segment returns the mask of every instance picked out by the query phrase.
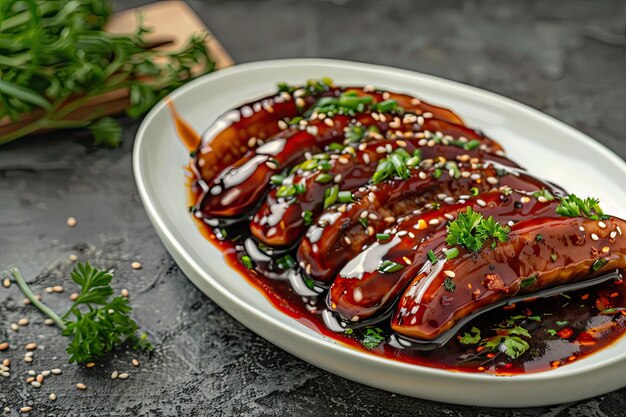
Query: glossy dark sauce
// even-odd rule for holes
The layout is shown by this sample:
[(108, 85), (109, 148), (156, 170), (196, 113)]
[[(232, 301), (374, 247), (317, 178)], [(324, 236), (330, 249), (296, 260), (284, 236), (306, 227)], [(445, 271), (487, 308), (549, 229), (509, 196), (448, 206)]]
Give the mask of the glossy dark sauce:
[[(284, 275), (290, 271), (276, 271), (273, 265), (267, 266), (266, 274), (244, 267), (240, 259), (246, 252), (242, 243), (251, 236), (248, 221), (227, 227), (213, 227), (192, 215), (201, 233), (224, 254), (226, 262), (267, 298), (270, 303), (283, 313), (323, 335), (358, 350), (386, 358), (414, 364), (455, 371), (510, 375), (543, 371), (562, 366), (576, 361), (610, 345), (626, 332), (626, 311), (621, 310), (626, 304), (626, 289), (623, 279), (616, 275), (616, 279), (591, 288), (542, 299), (530, 299), (524, 302), (504, 307), (484, 314), (460, 330), (459, 335), (469, 331), (473, 326), (487, 331), (516, 316), (515, 322), (527, 329), (532, 336), (529, 342), (531, 348), (516, 359), (511, 359), (500, 353), (487, 351), (476, 346), (463, 345), (455, 338), (441, 348), (431, 351), (420, 351), (397, 347), (390, 343), (390, 337), (393, 333), (387, 324), (388, 320), (353, 330), (350, 334), (331, 331), (322, 320), (321, 313), (326, 307), (325, 292), (316, 297), (303, 297), (295, 292), (289, 282), (269, 278), (265, 275), (276, 273)], [(195, 166), (191, 162), (187, 184), (190, 207), (194, 207), (206, 189)], [(178, 114), (170, 103), (178, 135), (189, 149), (193, 149), (200, 137)], [(373, 348), (366, 348), (362, 342), (368, 328), (378, 327), (386, 339)], [(606, 309), (616, 309), (608, 314)], [(290, 253), (295, 258), (295, 250)], [(538, 316), (541, 320), (532, 319)]]

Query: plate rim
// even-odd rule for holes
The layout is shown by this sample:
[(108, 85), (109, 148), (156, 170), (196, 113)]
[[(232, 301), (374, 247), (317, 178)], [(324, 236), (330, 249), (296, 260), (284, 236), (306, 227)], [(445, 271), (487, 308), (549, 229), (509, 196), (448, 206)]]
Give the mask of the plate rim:
[[(357, 67), (371, 72), (400, 74), (407, 78), (419, 79), (431, 83), (437, 87), (452, 88), (495, 103), (511, 107), (517, 112), (521, 112), (563, 131), (568, 135), (575, 136), (596, 151), (626, 174), (626, 162), (613, 151), (584, 133), (549, 115), (520, 102), (487, 90), (439, 77), (410, 70), (366, 63), (331, 59), (309, 58), (295, 58), (257, 61), (237, 65), (202, 76), (180, 87), (158, 103), (144, 118), (137, 132), (133, 149), (133, 170), (138, 191), (145, 209), (160, 237), (164, 235), (170, 245), (182, 255), (202, 280), (220, 294), (258, 320), (279, 328), (294, 337), (303, 338), (314, 346), (340, 350), (343, 354), (356, 356), (361, 360), (372, 361), (378, 364), (410, 372), (421, 372), (421, 376), (450, 377), (467, 382), (481, 382), (497, 380), (512, 384), (519, 383), (554, 381), (576, 377), (626, 360), (626, 351), (612, 357), (603, 359), (599, 362), (590, 360), (583, 365), (573, 368), (563, 367), (557, 371), (546, 371), (517, 375), (507, 378), (490, 374), (458, 372), (420, 365), (416, 365), (382, 357), (357, 350), (350, 347), (307, 334), (255, 308), (227, 289), (217, 280), (201, 267), (174, 236), (161, 217), (150, 196), (142, 170), (142, 151), (146, 137), (145, 133), (150, 123), (163, 110), (168, 100), (173, 100), (204, 83), (217, 81), (221, 78), (251, 71), (290, 66), (322, 66), (345, 69)], [(196, 279), (190, 275), (184, 274), (197, 286)], [(297, 352), (289, 352), (299, 357)], [(212, 300), (221, 305), (220, 301)]]

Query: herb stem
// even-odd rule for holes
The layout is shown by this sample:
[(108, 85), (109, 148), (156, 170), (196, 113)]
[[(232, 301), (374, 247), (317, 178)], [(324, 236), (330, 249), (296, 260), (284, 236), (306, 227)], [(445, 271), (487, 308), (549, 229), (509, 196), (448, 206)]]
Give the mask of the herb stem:
[(16, 283), (22, 292), (31, 303), (47, 316), (54, 321), (61, 331), (65, 330), (66, 326), (64, 322), (59, 315), (58, 315), (48, 307), (38, 300), (36, 296), (35, 296), (17, 267), (11, 267), (10, 271)]

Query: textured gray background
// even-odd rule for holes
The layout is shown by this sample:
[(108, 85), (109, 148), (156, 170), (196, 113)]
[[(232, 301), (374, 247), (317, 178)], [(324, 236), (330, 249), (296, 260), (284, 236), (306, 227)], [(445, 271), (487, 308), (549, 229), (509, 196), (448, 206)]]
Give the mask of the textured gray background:
[[(32, 308), (24, 308), (18, 289), (0, 290), (0, 342), (8, 337), (14, 347), (0, 356), (14, 358), (12, 378), (0, 378), (0, 415), (6, 405), (14, 410), (29, 403), (35, 408), (31, 415), (84, 415), (88, 416), (149, 415), (161, 416), (232, 415), (342, 415), (595, 416), (626, 416), (626, 389), (593, 399), (554, 407), (510, 411), (446, 405), (394, 395), (344, 380), (298, 360), (242, 327), (202, 294), (180, 272), (158, 240), (139, 201), (131, 170), (131, 146), (139, 122), (126, 120), (123, 147), (113, 151), (94, 148), (87, 134), (63, 132), (25, 139), (0, 149), (0, 266), (18, 265), (39, 294), (48, 285), (63, 283), (70, 288), (68, 254), (117, 270), (115, 287), (129, 289), (139, 323), (149, 332), (157, 348), (150, 356), (140, 356), (142, 367), (133, 369), (129, 362), (133, 353), (119, 352), (93, 369), (65, 365), (64, 340), (54, 329), (42, 325), (42, 317)], [(586, 36), (590, 27), (623, 35), (626, 22), (625, 1), (537, 1), (523, 2), (487, 1), (327, 1), (205, 2), (194, 0), (191, 4), (238, 62), (287, 57), (328, 57), (371, 62), (416, 70), (488, 89), (533, 106), (591, 135), (621, 156), (626, 158), (626, 68), (624, 47), (611, 46)], [(48, 378), (39, 391), (24, 383), (26, 369), (40, 370), (63, 366), (64, 375)], [(32, 340), (41, 344), (31, 367), (22, 363), (23, 345)], [(67, 303), (67, 295), (43, 295), (46, 302), (61, 310)], [(7, 326), (25, 316), (31, 318), (31, 325), (14, 334)], [(113, 382), (108, 377), (113, 370), (130, 370), (130, 380)], [(117, 9), (147, 2), (116, 0)], [(72, 230), (65, 225), (68, 215), (78, 218), (78, 226)], [(142, 271), (130, 270), (132, 259), (143, 263)], [(73, 386), (84, 381), (89, 390), (78, 392)], [(51, 391), (60, 397), (54, 404), (46, 398)]]

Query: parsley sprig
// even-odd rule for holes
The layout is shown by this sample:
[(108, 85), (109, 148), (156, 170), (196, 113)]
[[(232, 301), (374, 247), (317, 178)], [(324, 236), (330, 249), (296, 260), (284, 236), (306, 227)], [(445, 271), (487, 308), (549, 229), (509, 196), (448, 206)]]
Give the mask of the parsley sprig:
[(607, 217), (599, 206), (599, 199), (595, 198), (585, 198), (584, 200), (578, 197), (574, 193), (560, 199), (560, 203), (556, 210), (557, 214), (568, 217), (586, 217), (592, 220), (604, 219)]
[(530, 339), (532, 337), (525, 328), (518, 326), (510, 328), (495, 328), (496, 335), (489, 337), (482, 337), (479, 328), (473, 327), (468, 334), (467, 332), (460, 336), (459, 343), (467, 345), (479, 345), (483, 347), (488, 351), (498, 351), (503, 353), (512, 359), (519, 357), (528, 350), (530, 346), (526, 339)]
[(458, 245), (463, 247), (472, 252), (479, 252), (486, 241), (492, 240), (492, 247), (495, 247), (497, 241), (504, 242), (508, 241), (508, 234), (511, 229), (507, 226), (502, 226), (491, 217), (485, 219), (482, 214), (474, 211), (471, 207), (467, 207), (466, 213), (459, 213), (458, 218), (447, 225), (447, 233), (446, 242), (451, 246)]
[(83, 363), (102, 356), (116, 347), (125, 344), (135, 349), (152, 349), (146, 335), (137, 336), (138, 324), (129, 316), (132, 310), (127, 298), (120, 296), (112, 297), (114, 291), (110, 284), (113, 276), (110, 272), (92, 267), (89, 263), (78, 263), (71, 273), (71, 278), (80, 288), (79, 296), (64, 315), (60, 316), (36, 298), (18, 269), (11, 267), (10, 272), (21, 291), (40, 311), (52, 319), (60, 329), (63, 335), (72, 338), (66, 350), (69, 355), (69, 362)]

